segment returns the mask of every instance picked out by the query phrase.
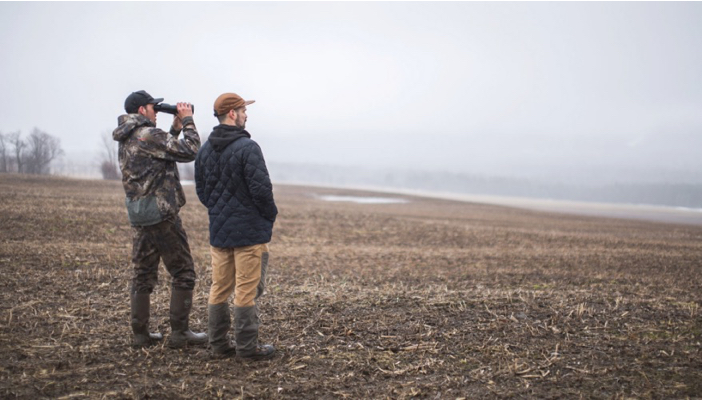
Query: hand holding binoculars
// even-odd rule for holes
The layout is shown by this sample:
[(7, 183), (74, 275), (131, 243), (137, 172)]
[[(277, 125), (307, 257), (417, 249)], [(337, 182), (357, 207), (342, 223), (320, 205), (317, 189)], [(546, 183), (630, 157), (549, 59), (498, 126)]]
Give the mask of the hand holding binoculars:
[[(154, 111), (166, 113), (174, 115), (178, 114), (176, 105), (172, 105), (165, 103), (159, 103), (154, 105)], [(191, 105), (192, 111), (194, 114), (195, 110), (195, 106)]]

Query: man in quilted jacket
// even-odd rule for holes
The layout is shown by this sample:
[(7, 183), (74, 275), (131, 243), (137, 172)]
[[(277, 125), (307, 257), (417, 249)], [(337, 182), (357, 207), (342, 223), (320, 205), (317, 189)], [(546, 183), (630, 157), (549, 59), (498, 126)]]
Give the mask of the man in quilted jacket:
[[(155, 99), (144, 90), (131, 93), (125, 101), (125, 114), (118, 118), (119, 125), (113, 132), (113, 139), (119, 142), (118, 154), (126, 200), (127, 214), (133, 229), (133, 242), (132, 261), (134, 273), (130, 289), (131, 309), (131, 324), (134, 335), (134, 345), (140, 347), (152, 345), (163, 339), (161, 333), (149, 333), (150, 296), (157, 281), (159, 262), (161, 258), (173, 279), (170, 306), (170, 321), (172, 332), (169, 341), (169, 347), (181, 347), (187, 344), (206, 345), (208, 341), (205, 333), (193, 333), (189, 328), (189, 319), (196, 276), (187, 237), (178, 214), (180, 209), (185, 203), (185, 197), (180, 183), (176, 162), (190, 162), (194, 159), (200, 146), (200, 139), (193, 120), (191, 104), (177, 103), (177, 113), (169, 133), (156, 127), (156, 112), (153, 107), (164, 99)], [(177, 139), (182, 130), (183, 138)]]
[[(274, 201), (271, 182), (260, 147), (245, 129), (247, 106), (255, 102), (245, 100), (233, 93), (224, 93), (214, 102), (214, 112), (219, 122), (198, 154), (195, 163), (196, 191), (201, 202), (208, 208), (212, 266), (212, 284), (208, 304), (208, 337), (214, 353), (223, 356), (237, 356), (244, 359), (257, 360), (268, 359), (274, 356), (275, 348), (271, 345), (259, 345), (258, 340), (259, 320), (255, 301), (263, 292), (269, 253), (268, 244), (271, 239), (273, 226), (278, 212)], [(231, 323), (228, 300), (234, 292), (234, 318), (235, 346), (231, 344), (227, 336)]]

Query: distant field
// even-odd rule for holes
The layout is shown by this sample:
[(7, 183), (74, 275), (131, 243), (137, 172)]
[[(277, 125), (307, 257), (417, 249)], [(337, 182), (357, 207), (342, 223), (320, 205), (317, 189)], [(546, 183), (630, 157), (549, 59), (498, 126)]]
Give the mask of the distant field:
[[(120, 183), (0, 174), (0, 355), (0, 397), (5, 398), (433, 398), (677, 398), (702, 397), (702, 227), (544, 213), (490, 205), (396, 195), (406, 203), (359, 203), (322, 200), (322, 196), (379, 196), (370, 192), (277, 185), (274, 190), (280, 213), (272, 240), (268, 290), (260, 303), (263, 342), (276, 344), (280, 353), (274, 360), (254, 364), (215, 358), (204, 348), (135, 350), (130, 347), (128, 292), (131, 240)], [(188, 203), (181, 212), (199, 274), (191, 322), (193, 330), (207, 329), (207, 295), (210, 283), (207, 212), (198, 202), (192, 186), (185, 187)], [(152, 297), (152, 327), (168, 335), (169, 277), (162, 268), (158, 287)]]
[(527, 197), (467, 194), (451, 192), (434, 192), (396, 188), (370, 187), (358, 186), (346, 188), (357, 190), (368, 190), (380, 192), (458, 201), (498, 205), (516, 208), (565, 214), (627, 219), (702, 226), (702, 208), (691, 208), (642, 204), (608, 203), (585, 201), (543, 199)]

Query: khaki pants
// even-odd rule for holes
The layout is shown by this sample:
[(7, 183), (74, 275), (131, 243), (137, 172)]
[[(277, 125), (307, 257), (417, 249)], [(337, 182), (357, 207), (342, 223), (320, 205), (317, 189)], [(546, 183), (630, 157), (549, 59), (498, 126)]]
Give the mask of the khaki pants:
[(227, 302), (231, 294), (235, 293), (234, 305), (238, 307), (246, 307), (255, 305), (255, 301), (263, 292), (269, 253), (268, 244), (260, 244), (251, 246), (232, 248), (218, 248), (211, 245), (212, 271), (212, 283), (208, 303), (213, 305)]

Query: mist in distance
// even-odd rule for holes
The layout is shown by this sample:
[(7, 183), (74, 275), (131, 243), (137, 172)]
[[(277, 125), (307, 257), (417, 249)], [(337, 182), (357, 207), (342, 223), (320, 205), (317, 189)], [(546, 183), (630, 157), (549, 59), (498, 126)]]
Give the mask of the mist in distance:
[[(114, 129), (126, 95), (141, 88), (169, 103), (189, 101), (197, 105), (195, 121), (204, 140), (217, 122), (210, 110), (217, 95), (230, 90), (257, 102), (249, 107), (247, 129), (262, 147), (273, 178), (279, 181), (315, 181), (319, 183), (399, 185), (469, 192), (554, 197), (585, 196), (629, 187), (628, 202), (650, 202), (651, 192), (688, 199), (673, 205), (702, 207), (702, 78), (702, 3), (458, 3), (285, 3), (0, 3), (0, 115), (0, 132), (29, 131), (35, 126), (62, 139), (64, 171), (82, 170), (94, 164), (85, 154), (100, 152), (100, 134)], [(160, 113), (159, 126), (167, 130), (172, 117)]]

